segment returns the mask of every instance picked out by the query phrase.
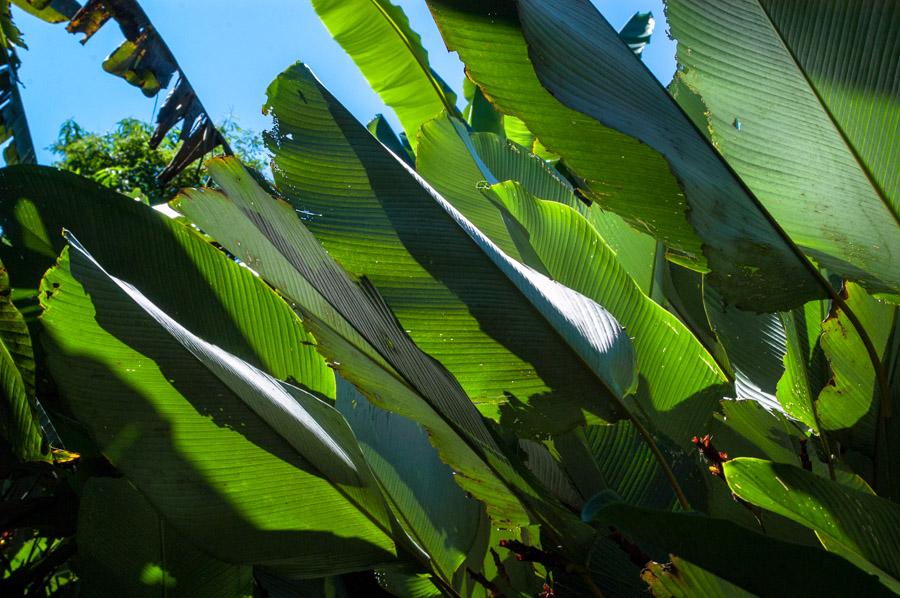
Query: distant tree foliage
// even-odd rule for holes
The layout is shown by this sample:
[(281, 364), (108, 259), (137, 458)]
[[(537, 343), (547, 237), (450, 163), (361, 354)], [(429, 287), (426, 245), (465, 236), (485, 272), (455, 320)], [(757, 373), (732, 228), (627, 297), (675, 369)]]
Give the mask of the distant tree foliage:
[[(118, 122), (113, 130), (103, 133), (87, 131), (73, 119), (66, 120), (60, 128), (58, 139), (48, 148), (61, 158), (53, 164), (58, 168), (74, 172), (94, 180), (119, 192), (151, 204), (169, 201), (181, 188), (207, 185), (207, 177), (202, 166), (187, 169), (164, 186), (156, 178), (173, 157), (179, 146), (179, 131), (171, 131), (156, 150), (149, 147), (149, 140), (154, 128), (149, 123), (128, 117)], [(218, 127), (243, 163), (264, 173), (267, 168), (264, 149), (259, 135), (240, 126), (231, 119)]]

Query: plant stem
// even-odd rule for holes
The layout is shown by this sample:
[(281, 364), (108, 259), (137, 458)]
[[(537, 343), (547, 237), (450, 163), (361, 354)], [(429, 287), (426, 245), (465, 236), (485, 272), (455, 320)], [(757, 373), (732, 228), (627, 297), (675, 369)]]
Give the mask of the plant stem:
[(672, 488), (681, 507), (686, 511), (691, 511), (692, 509), (688, 500), (666, 458), (662, 453), (651, 434), (635, 415), (628, 411), (630, 420), (634, 425), (650, 449), (666, 476)]

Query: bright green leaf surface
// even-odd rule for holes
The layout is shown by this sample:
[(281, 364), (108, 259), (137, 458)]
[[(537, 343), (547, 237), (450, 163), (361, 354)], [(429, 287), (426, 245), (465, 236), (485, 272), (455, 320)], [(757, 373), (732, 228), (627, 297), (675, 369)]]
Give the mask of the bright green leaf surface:
[(131, 286), (108, 274), (76, 244), (46, 276), (41, 288), (50, 369), (74, 415), (86, 425), (108, 459), (133, 482), (174, 527), (215, 556), (232, 561), (290, 567), (293, 573), (320, 574), (364, 568), (393, 558), (387, 510), (345, 422), (330, 406), (304, 391), (283, 385), (249, 364), (192, 335)]
[(522, 30), (529, 44), (531, 58), (540, 81), (561, 102), (645, 143), (664, 156), (680, 184), (690, 209), (687, 215), (694, 229), (703, 240), (703, 250), (711, 270), (709, 281), (732, 303), (747, 309), (766, 311), (790, 308), (824, 293), (818, 281), (807, 271), (781, 234), (764, 215), (753, 197), (650, 73), (638, 61), (593, 5), (586, 0), (565, 0), (551, 4), (535, 0), (523, 0), (517, 3)]
[(866, 567), (865, 561), (876, 566), (866, 568), (894, 578), (882, 578), (895, 589), (900, 589), (900, 528), (900, 508), (892, 502), (863, 491), (854, 490), (796, 467), (757, 459), (739, 458), (727, 462), (724, 467), (726, 480), (734, 493), (746, 501), (794, 520), (815, 531), (826, 548), (847, 558), (859, 566)]
[(385, 104), (394, 109), (409, 139), (414, 140), (421, 124), (445, 110), (455, 111), (456, 98), (432, 71), (419, 35), (411, 29), (408, 19), (402, 9), (388, 0), (312, 0), (313, 6), (332, 35), (354, 61)]
[[(546, 419), (544, 433), (570, 428), (588, 418), (610, 421), (621, 417), (623, 411), (610, 398), (620, 398), (632, 392), (636, 380), (631, 343), (610, 314), (593, 301), (516, 262), (512, 243), (495, 243), (458, 206), (449, 204), (385, 151), (315, 79), (301, 64), (283, 73), (269, 88), (269, 106), (277, 127), (267, 141), (275, 156), (275, 182), (329, 253), (349, 272), (369, 278), (416, 344), (451, 370), (475, 402), (488, 403), (485, 414), (512, 395)], [(476, 195), (478, 203), (494, 214), (492, 227), (503, 226), (500, 214)]]
[(686, 84), (700, 95), (705, 105), (713, 143), (798, 244), (829, 271), (862, 283), (872, 291), (896, 292), (900, 287), (900, 169), (896, 168), (900, 155), (900, 73), (895, 65), (900, 46), (900, 6), (892, 0), (824, 0), (812, 3), (778, 0), (668, 0), (668, 14)]

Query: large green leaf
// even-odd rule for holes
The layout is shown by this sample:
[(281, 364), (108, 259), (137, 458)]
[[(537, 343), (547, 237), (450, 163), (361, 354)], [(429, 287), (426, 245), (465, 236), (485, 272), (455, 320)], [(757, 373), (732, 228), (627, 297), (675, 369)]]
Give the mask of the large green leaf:
[(900, 148), (900, 75), (895, 65), (900, 46), (900, 7), (893, 0), (825, 0), (810, 3), (785, 0), (667, 0), (671, 30), (678, 42), (678, 59), (684, 71), (682, 80), (703, 99), (713, 143), (792, 237), (812, 257), (831, 272), (859, 281), (872, 291), (897, 292), (900, 287), (900, 219), (900, 176), (897, 165)]
[[(776, 393), (779, 402), (787, 414), (803, 423), (816, 433), (820, 433), (816, 402), (820, 392), (827, 382), (828, 368), (819, 340), (822, 332), (822, 323), (826, 316), (826, 303), (822, 301), (814, 301), (779, 315), (784, 329), (786, 342), (784, 360), (785, 372), (777, 384)], [(871, 364), (867, 361), (867, 366), (871, 369)]]
[(725, 476), (730, 488), (741, 499), (794, 520), (815, 531), (822, 543), (828, 550), (841, 555), (867, 570), (879, 574), (883, 581), (897, 591), (900, 587), (900, 508), (894, 503), (864, 491), (852, 489), (796, 467), (757, 459), (739, 458), (727, 462), (724, 467)]
[(42, 460), (48, 457), (48, 447), (41, 428), (39, 414), (34, 396), (35, 388), (35, 366), (30, 333), (22, 316), (12, 303), (8, 272), (0, 263), (0, 431), (16, 456), (23, 460)]
[(562, 156), (567, 166), (583, 180), (581, 191), (594, 201), (625, 216), (634, 226), (651, 233), (676, 249), (677, 257), (696, 268), (703, 268), (705, 263), (700, 240), (683, 217), (686, 206), (677, 183), (663, 158), (645, 145), (602, 125), (594, 119), (561, 104), (540, 84), (528, 55), (528, 47), (520, 29), (514, 3), (504, 0), (427, 0), (449, 50), (457, 51), (470, 77), (482, 88), (487, 96), (507, 118), (519, 119), (550, 150)]
[(318, 575), (365, 568), (391, 559), (394, 552), (387, 507), (346, 422), (331, 406), (311, 394), (278, 381), (244, 361), (188, 331), (127, 282), (110, 275), (70, 236), (71, 246), (41, 284), (49, 368), (73, 414), (86, 426), (108, 460), (127, 476), (176, 529), (212, 555), (227, 561), (285, 567), (294, 575)]
[[(604, 239), (616, 252), (618, 261), (646, 294), (654, 296), (654, 274), (660, 254), (657, 250), (657, 243), (652, 237), (633, 228), (615, 213), (604, 210), (596, 203), (589, 206), (577, 198), (571, 185), (560, 173), (543, 159), (513, 143), (506, 142), (492, 134), (473, 134), (470, 138), (478, 156), (497, 181), (513, 180), (518, 182), (533, 195), (542, 199), (557, 201), (575, 209), (593, 225)], [(443, 153), (434, 153), (435, 159), (452, 159), (447, 147), (443, 147)], [(427, 167), (424, 154), (419, 160), (420, 170), (424, 173)], [(427, 178), (433, 178), (438, 171), (434, 168)], [(462, 172), (473, 172), (470, 165)], [(462, 168), (462, 163), (456, 166)]]
[(759, 203), (649, 72), (637, 64), (635, 57), (622, 46), (617, 35), (588, 0), (567, 0), (551, 5), (533, 0), (518, 3), (523, 32), (529, 44), (531, 58), (542, 84), (562, 102), (646, 143), (665, 157), (683, 189), (690, 210), (687, 216), (702, 239), (711, 270), (709, 281), (730, 301), (746, 309), (765, 311), (796, 306), (802, 301), (826, 293), (824, 286), (803, 262), (783, 233), (760, 207)]
[(394, 109), (408, 137), (414, 143), (420, 125), (445, 110), (455, 112), (456, 97), (430, 68), (426, 51), (422, 45), (420, 36), (410, 28), (408, 19), (402, 9), (388, 0), (312, 0), (313, 6), (332, 35), (354, 61), (385, 104)]
[(78, 176), (49, 168), (17, 166), (0, 170), (0, 225), (10, 245), (0, 243), (0, 258), (8, 268), (13, 288), (36, 289), (42, 275), (52, 264), (66, 242), (59, 233), (64, 227), (74, 232), (111, 274), (129, 280), (157, 305), (195, 333), (282, 380), (293, 381), (326, 396), (334, 397), (334, 378), (297, 317), (286, 304), (249, 270), (239, 267), (188, 226), (169, 219), (146, 206)]
[(455, 470), (457, 483), (487, 505), (490, 515), (500, 521), (527, 522), (528, 518), (495, 469), (508, 466), (474, 406), (451, 375), (414, 345), (371, 285), (358, 286), (341, 270), (307, 229), (289, 204), (274, 199), (257, 184), (236, 160), (211, 160), (207, 167), (222, 191), (205, 190), (186, 191), (171, 204), (216, 238), (284, 294), (304, 316), (305, 324), (314, 332), (318, 348), (344, 376), (377, 405), (423, 424), (442, 459)]
[(92, 596), (166, 597), (227, 598), (250, 597), (253, 593), (252, 569), (248, 566), (234, 565), (212, 558), (187, 541), (160, 516), (140, 493), (126, 479), (92, 478), (84, 487), (80, 500), (77, 532), (78, 552), (78, 575), (81, 593)]
[(795, 596), (856, 595), (886, 596), (892, 594), (876, 578), (861, 571), (842, 558), (814, 548), (776, 540), (751, 531), (727, 520), (716, 519), (694, 514), (670, 513), (637, 508), (624, 505), (611, 505), (597, 515), (594, 520), (605, 529), (611, 524), (628, 540), (661, 562), (669, 554), (679, 557), (751, 593), (762, 596), (790, 595)]
[[(433, 11), (451, 48), (459, 50), (471, 73), (503, 111), (504, 94), (538, 113), (531, 116), (517, 113), (549, 148), (560, 153), (571, 170), (589, 185), (617, 169), (595, 155), (602, 150), (615, 154), (607, 159), (628, 165), (628, 187), (635, 191), (652, 180), (654, 189), (614, 205), (610, 197), (597, 197), (597, 201), (624, 215), (634, 226), (643, 221), (652, 233), (673, 248), (685, 250), (696, 266), (700, 255), (698, 234), (711, 271), (710, 279), (732, 302), (762, 311), (790, 307), (825, 292), (732, 172), (591, 4), (577, 0), (559, 3), (494, 1), (490, 2), (432, 0)], [(554, 144), (536, 126), (541, 120), (564, 143), (587, 143), (583, 162), (590, 162), (586, 170), (577, 154)], [(590, 116), (632, 137), (591, 139)], [(526, 81), (528, 96), (511, 84), (495, 93), (479, 76)], [(556, 98), (548, 105), (540, 105), (537, 78)], [(630, 152), (637, 139), (644, 143)], [(569, 107), (561, 114), (559, 101)], [(534, 62), (523, 65), (529, 55)], [(512, 70), (520, 77), (507, 77)], [(679, 188), (670, 175), (677, 175)], [(603, 174), (591, 172), (603, 167)]]
[(486, 414), (510, 395), (527, 404), (535, 416), (544, 417), (545, 433), (570, 428), (588, 417), (609, 421), (622, 417), (623, 411), (616, 401), (631, 393), (637, 380), (631, 343), (613, 317), (597, 303), (519, 263), (514, 244), (493, 241), (483, 227), (502, 227), (501, 215), (480, 197), (494, 221), (475, 224), (458, 206), (449, 203), (380, 146), (301, 64), (286, 71), (270, 86), (268, 107), (277, 125), (267, 141), (275, 157), (275, 178), (278, 189), (304, 217), (305, 223), (334, 258), (352, 274), (365, 276), (373, 283), (416, 344), (450, 370), (476, 402), (487, 404)]
[[(859, 334), (842, 309), (838, 308), (822, 323), (821, 348), (829, 363), (833, 378), (821, 391), (816, 406), (822, 428), (839, 432), (847, 446), (862, 450), (871, 454), (875, 449), (880, 408), (890, 411), (890, 406), (883, 403), (877, 381), (874, 369)], [(847, 283), (843, 291), (848, 305), (860, 320), (871, 339), (879, 358), (883, 361), (893, 332), (898, 308), (872, 298), (858, 285)], [(887, 437), (880, 440), (885, 443), (894, 443), (898, 440)]]
[[(451, 578), (476, 544), (476, 536), (483, 517), (483, 510), (480, 504), (466, 495), (453, 479), (453, 471), (439, 459), (423, 428), (412, 421), (374, 406), (348, 382), (338, 378), (336, 407), (344, 416), (357, 438), (364, 455), (379, 482), (400, 523), (418, 547), (426, 552), (433, 565), (447, 581)], [(429, 582), (432, 591), (437, 589)]]
[[(595, 214), (590, 222), (582, 215), (593, 216), (551, 172), (534, 164), (535, 158), (519, 154), (511, 146), (507, 151), (512, 155), (504, 160), (497, 157), (499, 147), (479, 135), (480, 143), (492, 154), (491, 159), (506, 176), (521, 175), (530, 188), (545, 192), (556, 201), (539, 199), (531, 194), (524, 184), (512, 181), (501, 183), (476, 153), (460, 123), (446, 118), (440, 118), (425, 124), (421, 131), (417, 164), (421, 173), (476, 226), (501, 247), (510, 247), (510, 253), (526, 265), (543, 272), (555, 280), (603, 305), (625, 327), (634, 345), (640, 376), (637, 399), (642, 408), (650, 412), (658, 428), (684, 446), (706, 420), (721, 392), (726, 379), (706, 350), (676, 318), (645, 295), (620, 264), (616, 252), (605, 242), (593, 224), (603, 218), (604, 214)], [(493, 184), (490, 190), (481, 188)]]

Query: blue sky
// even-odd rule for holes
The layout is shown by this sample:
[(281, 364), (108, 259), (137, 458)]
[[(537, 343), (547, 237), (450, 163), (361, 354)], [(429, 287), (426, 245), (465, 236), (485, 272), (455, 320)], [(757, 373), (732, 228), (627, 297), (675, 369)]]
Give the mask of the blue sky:
[[(142, 0), (142, 6), (169, 45), (216, 123), (230, 116), (242, 126), (259, 132), (269, 127), (269, 120), (261, 114), (266, 87), (284, 68), (299, 60), (306, 62), (329, 89), (364, 123), (379, 111), (391, 116), (356, 68), (321, 23), (307, 0)], [(14, 17), (30, 49), (21, 52), (22, 66), (23, 98), (40, 163), (50, 163), (54, 157), (45, 148), (55, 140), (61, 122), (73, 117), (86, 129), (100, 132), (111, 129), (118, 120), (127, 116), (152, 121), (157, 101), (145, 98), (140, 91), (101, 69), (101, 61), (123, 41), (116, 25), (109, 23), (84, 46), (61, 25), (49, 25), (14, 8)], [(666, 84), (674, 71), (674, 44), (666, 36), (662, 0), (593, 0), (601, 11), (617, 30), (637, 11), (651, 10), (658, 21), (653, 41), (643, 54), (646, 64)], [(455, 54), (448, 53), (423, 0), (393, 0), (404, 8), (414, 29), (421, 34), (434, 68), (457, 90), (462, 89), (463, 69)]]

